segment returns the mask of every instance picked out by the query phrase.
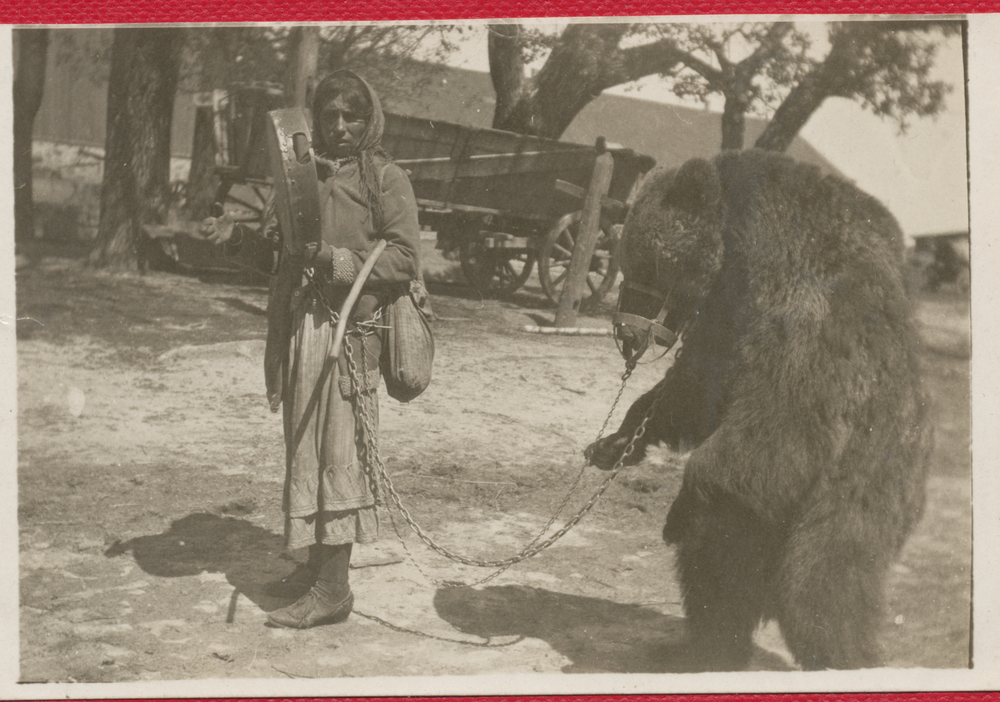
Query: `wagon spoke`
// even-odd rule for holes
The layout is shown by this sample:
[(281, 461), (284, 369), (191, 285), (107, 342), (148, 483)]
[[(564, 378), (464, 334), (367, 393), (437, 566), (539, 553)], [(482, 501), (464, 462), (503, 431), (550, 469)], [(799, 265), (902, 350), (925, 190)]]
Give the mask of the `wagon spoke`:
[(571, 258), (572, 251), (571, 249), (567, 249), (562, 246), (558, 242), (553, 245), (553, 249), (557, 251), (563, 255), (567, 259)]
[(563, 233), (556, 241), (556, 245), (567, 254), (571, 254), (576, 244), (575, 237), (570, 230), (566, 229)]
[(227, 199), (232, 201), (249, 209), (255, 211), (260, 212), (261, 209), (259, 204), (253, 204), (246, 200), (242, 198), (229, 194)]
[(506, 296), (512, 294), (523, 285), (530, 275), (534, 265), (535, 255), (533, 251), (496, 248), (487, 248), (481, 240), (468, 240), (462, 243), (461, 260), (463, 270), (469, 283), (483, 294), (491, 296)]
[(500, 272), (501, 273), (500, 278), (503, 284), (512, 280), (517, 276), (511, 263), (508, 259), (501, 267)]
[[(546, 295), (554, 303), (558, 303), (566, 280), (578, 238), (581, 212), (566, 214), (554, 223), (540, 251), (539, 266), (539, 280)], [(592, 304), (601, 300), (614, 285), (618, 272), (617, 254), (618, 228), (602, 228), (588, 267), (587, 284), (589, 291), (581, 303)]]

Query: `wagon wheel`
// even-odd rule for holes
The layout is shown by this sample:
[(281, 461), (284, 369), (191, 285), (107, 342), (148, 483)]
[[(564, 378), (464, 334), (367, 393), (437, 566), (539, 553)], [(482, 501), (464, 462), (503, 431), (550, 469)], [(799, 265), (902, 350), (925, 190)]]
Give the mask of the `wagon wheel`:
[[(271, 186), (267, 183), (254, 181), (233, 183), (225, 193), (222, 204), (223, 209), (232, 217), (235, 222), (244, 224), (254, 229), (259, 229), (264, 211), (271, 194)], [(254, 237), (244, 242), (237, 255), (229, 260), (250, 273), (257, 274), (270, 275), (275, 265), (275, 254), (271, 244), (267, 244), (263, 238)], [(217, 192), (217, 197), (223, 193)]]
[(535, 261), (535, 252), (530, 250), (494, 248), (485, 246), (481, 239), (466, 238), (462, 241), (460, 249), (460, 260), (463, 272), (468, 282), (484, 295), (495, 297), (504, 297), (512, 294), (523, 285), (530, 275)]
[[(544, 292), (553, 303), (558, 304), (569, 270), (569, 265), (578, 235), (582, 213), (578, 211), (562, 216), (550, 230), (542, 246), (539, 257), (539, 279)], [(618, 255), (619, 225), (608, 228), (602, 226), (587, 276), (589, 295), (583, 298), (582, 305), (593, 304), (600, 301), (613, 287), (619, 270)]]
[(236, 222), (244, 223), (250, 225), (258, 225), (271, 191), (271, 186), (265, 183), (251, 182), (244, 183), (234, 183), (227, 191), (223, 205), (224, 209), (231, 215)]

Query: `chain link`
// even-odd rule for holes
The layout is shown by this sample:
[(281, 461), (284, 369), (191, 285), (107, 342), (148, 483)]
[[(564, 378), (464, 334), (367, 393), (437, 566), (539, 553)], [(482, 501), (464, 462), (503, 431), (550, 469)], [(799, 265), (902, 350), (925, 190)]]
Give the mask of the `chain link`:
[(509, 641), (494, 643), (488, 636), (484, 642), (450, 638), (403, 627), (387, 621), (377, 616), (363, 612), (357, 609), (352, 609), (353, 614), (363, 617), (394, 631), (413, 635), (434, 640), (482, 648), (502, 648), (516, 645), (525, 639), (526, 635), (518, 635)]
[(355, 399), (355, 412), (361, 415), (362, 423), (356, 429), (361, 435), (361, 443), (367, 455), (362, 462), (373, 495), (377, 505), (382, 504), (380, 485), (376, 474), (371, 471), (369, 466), (374, 463), (381, 465), (381, 459), (378, 453), (377, 434), (375, 430), (375, 423), (371, 415), (371, 408), (368, 399), (374, 397), (373, 393), (365, 388), (363, 381), (367, 379), (367, 353), (365, 347), (365, 334), (361, 334), (359, 339), (362, 353), (362, 372), (359, 374), (355, 359), (353, 346), (349, 338), (343, 346), (347, 360), (353, 395)]
[[(371, 407), (374, 394), (364, 392), (361, 379), (351, 346), (347, 344), (345, 348), (350, 376), (356, 401), (356, 410), (361, 420), (366, 440), (365, 445), (368, 460), (363, 463), (373, 485), (379, 485), (388, 494), (392, 503), (411, 529), (426, 546), (445, 558), (469, 566), (499, 569), (472, 585), (479, 585), (493, 579), (512, 566), (535, 555), (548, 548), (570, 531), (593, 507), (621, 471), (625, 460), (634, 452), (635, 444), (645, 434), (647, 424), (654, 414), (659, 400), (658, 396), (654, 399), (621, 455), (610, 471), (609, 475), (584, 506), (559, 529), (543, 541), (539, 542), (548, 531), (569, 502), (587, 467), (586, 461), (567, 495), (543, 529), (515, 556), (500, 560), (483, 560), (471, 558), (454, 552), (440, 545), (431, 538), (413, 518), (404, 505), (389, 476), (379, 454), (376, 429)], [(621, 385), (597, 438), (601, 438), (624, 392), (627, 383), (635, 367), (635, 363), (627, 362)], [(437, 580), (424, 572), (410, 552), (400, 534), (390, 510), (390, 520), (404, 549), (424, 577), (436, 584), (446, 586), (469, 586), (464, 583)]]

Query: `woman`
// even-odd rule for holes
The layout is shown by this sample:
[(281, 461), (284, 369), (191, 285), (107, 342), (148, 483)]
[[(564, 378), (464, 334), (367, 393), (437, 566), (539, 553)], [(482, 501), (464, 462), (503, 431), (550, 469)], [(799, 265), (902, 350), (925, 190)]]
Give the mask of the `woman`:
[[(309, 546), (309, 561), (279, 583), (276, 594), (303, 595), (292, 604), (267, 614), (272, 625), (301, 629), (345, 620), (351, 611), (354, 598), (347, 580), (352, 544), (376, 542), (379, 530), (374, 484), (364, 467), (369, 437), (360, 412), (366, 407), (372, 430), (377, 419), (377, 387), (383, 333), (376, 322), (379, 308), (393, 288), (417, 278), (419, 233), (416, 204), (409, 180), (380, 146), (385, 121), (377, 96), (363, 78), (343, 69), (330, 75), (317, 86), (314, 102), (314, 150), (318, 158), (322, 241), (308, 247), (304, 264), (281, 252), (269, 303), (265, 375), (272, 411), (282, 402), (286, 451), (286, 475), (283, 501), (286, 547), (291, 550)], [(383, 238), (388, 244), (372, 271), (356, 304), (340, 358), (329, 358), (335, 326), (330, 310), (338, 312), (357, 274), (377, 242)], [(204, 220), (203, 230), (211, 241), (231, 247), (253, 233), (226, 216)], [(265, 219), (264, 234), (280, 236), (273, 215)]]

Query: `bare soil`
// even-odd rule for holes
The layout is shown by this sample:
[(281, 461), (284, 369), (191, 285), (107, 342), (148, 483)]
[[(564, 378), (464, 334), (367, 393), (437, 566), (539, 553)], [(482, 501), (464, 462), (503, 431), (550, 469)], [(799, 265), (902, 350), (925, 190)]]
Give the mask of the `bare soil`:
[[(683, 618), (671, 551), (660, 538), (664, 515), (679, 486), (684, 458), (657, 449), (640, 465), (623, 472), (577, 527), (546, 551), (477, 586), (469, 586), (493, 571), (457, 565), (427, 550), (397, 515), (383, 514), (383, 541), (356, 549), (352, 575), (357, 610), (344, 624), (300, 632), (268, 628), (265, 613), (286, 603), (263, 594), (264, 585), (291, 570), (303, 554), (282, 552), (280, 499), (284, 467), (280, 417), (269, 413), (263, 395), (262, 363), (266, 290), (239, 275), (111, 274), (88, 269), (68, 251), (38, 244), (21, 258), (17, 278), (21, 682), (104, 682), (222, 678), (308, 678), (546, 673), (666, 673), (698, 669), (682, 655)], [(381, 398), (382, 453), (396, 489), (416, 521), (443, 546), (478, 559), (512, 556), (543, 529), (579, 475), (581, 480), (555, 525), (582, 508), (607, 475), (583, 466), (582, 451), (597, 435), (619, 389), (623, 364), (610, 338), (531, 335), (522, 326), (552, 322), (535, 277), (510, 301), (485, 300), (461, 283), (450, 262), (429, 257), (437, 347), (434, 382), (425, 394), (408, 405)], [(946, 291), (918, 301), (924, 335), (923, 368), (934, 401), (937, 440), (926, 515), (892, 572), (882, 637), (892, 666), (958, 668), (970, 663), (971, 507), (969, 385), (969, 303), (966, 295)], [(775, 626), (758, 634), (754, 669), (794, 669)], [(639, 366), (608, 428), (615, 428), (629, 404), (663, 374), (670, 358)], [(611, 299), (580, 326), (607, 327)]]

